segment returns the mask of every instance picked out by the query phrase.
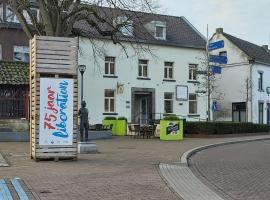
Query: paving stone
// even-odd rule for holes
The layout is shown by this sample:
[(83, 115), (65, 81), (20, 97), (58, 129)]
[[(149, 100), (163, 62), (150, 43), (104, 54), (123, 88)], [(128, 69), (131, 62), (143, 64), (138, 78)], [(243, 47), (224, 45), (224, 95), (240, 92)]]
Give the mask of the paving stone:
[(270, 162), (269, 158), (270, 150), (270, 141), (260, 141), (229, 145), (217, 147), (201, 151), (193, 156), (190, 161), (190, 166), (193, 172), (206, 184), (214, 190), (215, 190), (225, 198), (231, 200), (270, 200)]

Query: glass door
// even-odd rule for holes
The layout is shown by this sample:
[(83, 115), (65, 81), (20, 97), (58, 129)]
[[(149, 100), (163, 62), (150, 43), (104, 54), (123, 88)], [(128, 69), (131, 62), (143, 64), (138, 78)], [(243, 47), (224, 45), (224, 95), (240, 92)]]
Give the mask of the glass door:
[(147, 97), (142, 97), (140, 103), (140, 123), (143, 124), (147, 124), (148, 122), (148, 101)]

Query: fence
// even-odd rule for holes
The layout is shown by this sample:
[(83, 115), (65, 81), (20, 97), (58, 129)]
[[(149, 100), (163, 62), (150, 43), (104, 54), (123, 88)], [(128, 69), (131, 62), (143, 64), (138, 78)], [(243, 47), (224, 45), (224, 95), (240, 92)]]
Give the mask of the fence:
[(0, 89), (0, 119), (11, 119), (28, 118), (29, 99), (28, 95), (29, 91), (27, 86), (13, 85), (2, 85)]

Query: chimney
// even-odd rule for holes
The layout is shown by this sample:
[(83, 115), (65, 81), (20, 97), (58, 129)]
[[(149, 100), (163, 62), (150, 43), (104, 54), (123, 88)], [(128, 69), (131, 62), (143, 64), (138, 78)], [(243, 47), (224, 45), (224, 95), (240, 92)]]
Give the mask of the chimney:
[(216, 31), (217, 34), (223, 34), (223, 28), (217, 28)]
[(269, 52), (268, 45), (262, 45), (262, 47), (265, 51)]

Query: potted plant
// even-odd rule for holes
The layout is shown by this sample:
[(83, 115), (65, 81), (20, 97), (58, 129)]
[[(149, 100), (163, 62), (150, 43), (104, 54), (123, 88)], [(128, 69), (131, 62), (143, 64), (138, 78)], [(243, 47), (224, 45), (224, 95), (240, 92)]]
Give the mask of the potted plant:
[(175, 115), (169, 115), (160, 120), (160, 140), (183, 140), (183, 120), (182, 120), (178, 117)]
[(127, 118), (123, 117), (119, 117), (117, 120), (116, 125), (116, 135), (121, 136), (123, 136), (127, 134)]
[(112, 125), (112, 134), (115, 135), (116, 135), (116, 124), (117, 120), (116, 117), (108, 116), (109, 117), (105, 117), (102, 122), (103, 127), (104, 126), (108, 126)]

